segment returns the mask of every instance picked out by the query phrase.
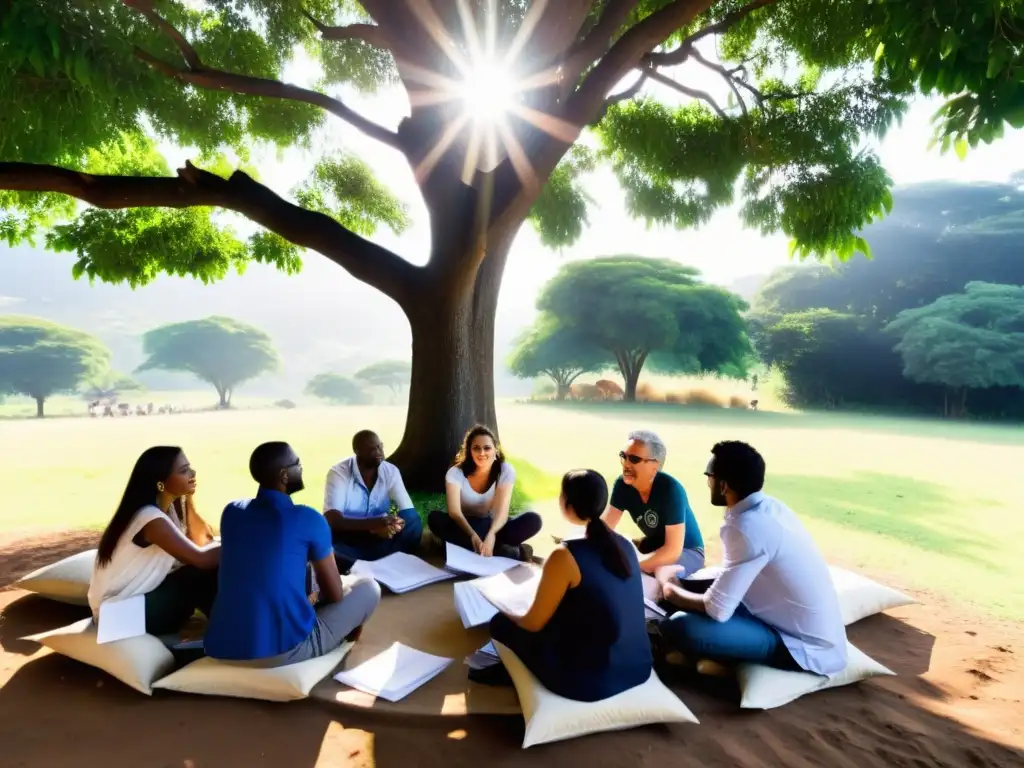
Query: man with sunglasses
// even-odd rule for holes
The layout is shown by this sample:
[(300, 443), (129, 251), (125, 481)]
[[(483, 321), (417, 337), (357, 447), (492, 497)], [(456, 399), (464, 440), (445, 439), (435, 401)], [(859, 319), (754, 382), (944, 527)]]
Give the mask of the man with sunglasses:
[[(380, 603), (380, 588), (374, 580), (360, 577), (342, 579), (335, 561), (329, 524), (317, 510), (294, 502), (291, 496), (304, 489), (301, 461), (288, 443), (272, 442), (259, 445), (250, 458), (250, 473), (259, 486), (255, 499), (234, 502), (226, 507), (221, 520), (221, 561), (218, 596), (212, 610), (204, 644), (208, 656), (242, 666), (264, 668), (278, 667), (326, 655), (349, 639), (356, 640), (363, 624)], [(308, 593), (306, 573), (310, 564), (319, 587), (319, 602), (315, 609)]]
[(613, 529), (618, 525), (624, 511), (628, 512), (643, 534), (643, 538), (634, 543), (641, 554), (640, 567), (645, 573), (653, 573), (663, 566), (679, 565), (688, 573), (704, 568), (704, 542), (683, 486), (673, 477), (662, 471), (667, 452), (664, 443), (658, 435), (649, 431), (633, 431), (628, 435), (626, 447), (619, 454), (623, 474), (614, 484), (608, 508), (602, 518)]

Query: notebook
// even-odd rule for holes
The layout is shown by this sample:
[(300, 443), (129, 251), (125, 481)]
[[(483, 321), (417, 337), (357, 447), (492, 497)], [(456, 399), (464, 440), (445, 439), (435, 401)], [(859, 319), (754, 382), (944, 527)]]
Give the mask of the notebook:
[(441, 673), (454, 660), (428, 654), (396, 642), (383, 652), (351, 669), (337, 673), (334, 678), (337, 682), (363, 692), (391, 702), (399, 701)]
[(453, 585), (455, 605), (463, 624), (466, 629), (486, 624), (498, 613), (498, 609), (484, 597), (480, 593), (474, 585), (475, 580), (466, 582), (457, 582)]
[(492, 576), (476, 579), (470, 582), (485, 599), (502, 612), (519, 616), (523, 615), (532, 607), (540, 581), (541, 571), (538, 567), (520, 564), (521, 567)]
[(486, 557), (446, 541), (446, 568), (454, 572), (478, 576), (489, 576), (501, 573), (517, 566), (520, 562), (509, 558), (494, 556)]
[(430, 584), (455, 577), (451, 572), (437, 568), (417, 557), (401, 552), (397, 552), (378, 560), (372, 561), (357, 560), (351, 568), (350, 573), (370, 576), (396, 594), (405, 593)]

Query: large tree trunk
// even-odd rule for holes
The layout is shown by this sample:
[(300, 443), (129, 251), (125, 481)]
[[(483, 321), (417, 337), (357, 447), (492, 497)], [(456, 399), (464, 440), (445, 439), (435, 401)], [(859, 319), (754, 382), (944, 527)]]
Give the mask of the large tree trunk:
[(406, 311), (412, 330), (412, 366), (405, 433), (401, 443), (389, 460), (401, 469), (406, 486), (419, 491), (440, 492), (444, 490), (444, 477), (466, 432), (477, 423), (485, 424), (497, 433), (494, 382), (494, 344), (495, 316), (500, 285), (513, 234), (489, 244), (488, 253), (474, 282), (461, 289), (454, 285), (459, 275), (453, 275), (435, 291), (425, 291), (420, 302)]
[(44, 418), (44, 409), (45, 397), (34, 397), (37, 407), (36, 418)]

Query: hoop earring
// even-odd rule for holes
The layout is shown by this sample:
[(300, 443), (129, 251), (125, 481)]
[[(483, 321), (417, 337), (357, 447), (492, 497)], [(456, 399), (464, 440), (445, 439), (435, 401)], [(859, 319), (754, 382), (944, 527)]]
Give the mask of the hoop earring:
[(158, 481), (157, 486), (158, 493), (163, 493), (165, 489), (165, 487), (163, 483)]

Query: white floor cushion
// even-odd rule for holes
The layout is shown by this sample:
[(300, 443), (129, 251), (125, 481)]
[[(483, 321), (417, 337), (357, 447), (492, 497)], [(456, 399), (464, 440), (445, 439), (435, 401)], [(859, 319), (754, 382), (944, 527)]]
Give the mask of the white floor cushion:
[(867, 617), (895, 608), (918, 603), (915, 599), (899, 591), (879, 583), (859, 574), (836, 567), (830, 567), (831, 576), (838, 595), (844, 624), (849, 625)]
[(174, 656), (161, 640), (150, 634), (100, 645), (96, 643), (96, 629), (91, 617), (65, 627), (22, 638), (39, 643), (57, 653), (102, 670), (129, 686), (147, 695), (151, 694), (153, 682), (167, 674), (174, 666)]
[(271, 669), (257, 669), (228, 664), (208, 657), (200, 659), (174, 672), (153, 684), (153, 688), (164, 689), (195, 694), (277, 701), (288, 701), (306, 698), (313, 687), (332, 673), (352, 647), (353, 643), (345, 643), (336, 650), (319, 658)]
[[(830, 566), (829, 570), (838, 596), (844, 625), (848, 626), (867, 617), (895, 608), (917, 604), (915, 599), (904, 593), (859, 574), (841, 568)], [(713, 580), (723, 571), (719, 565), (702, 569), (687, 577), (698, 580)]]
[(542, 685), (512, 651), (498, 642), (493, 643), (516, 688), (525, 721), (523, 749), (540, 744), (570, 739), (594, 733), (627, 729), (655, 723), (698, 723), (697, 719), (681, 700), (664, 685), (653, 670), (647, 682), (610, 698), (596, 702), (580, 702), (557, 696)]
[(87, 595), (97, 550), (91, 549), (71, 556), (37, 570), (19, 579), (13, 586), (56, 601), (77, 605), (88, 605)]
[(766, 710), (782, 706), (810, 693), (848, 685), (876, 676), (892, 676), (896, 674), (869, 657), (851, 644), (847, 643), (848, 663), (845, 670), (829, 677), (803, 672), (786, 671), (755, 664), (740, 665), (736, 670), (741, 692), (741, 708)]

